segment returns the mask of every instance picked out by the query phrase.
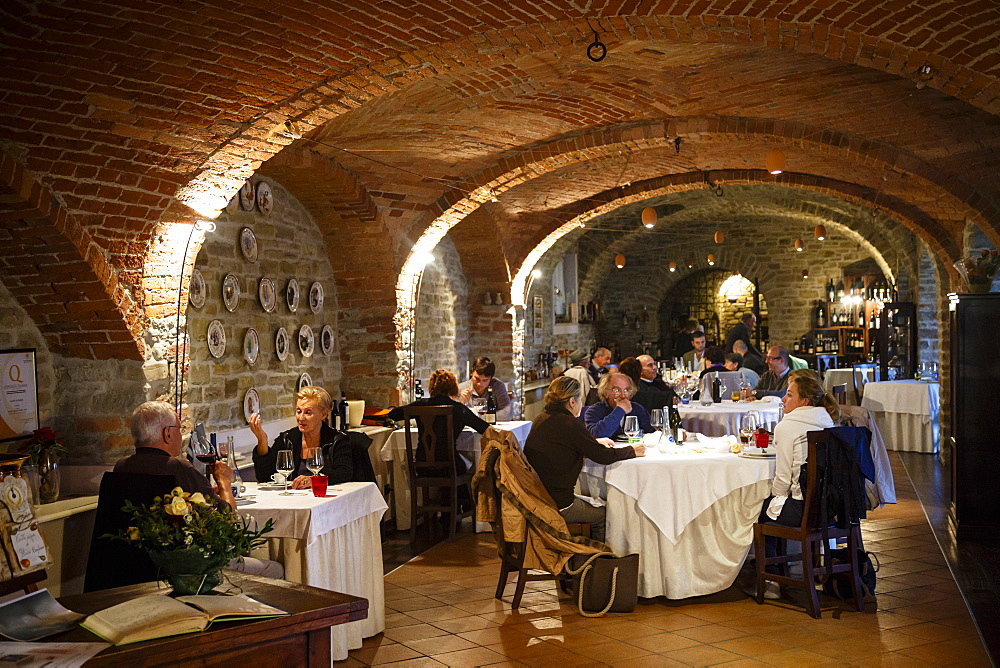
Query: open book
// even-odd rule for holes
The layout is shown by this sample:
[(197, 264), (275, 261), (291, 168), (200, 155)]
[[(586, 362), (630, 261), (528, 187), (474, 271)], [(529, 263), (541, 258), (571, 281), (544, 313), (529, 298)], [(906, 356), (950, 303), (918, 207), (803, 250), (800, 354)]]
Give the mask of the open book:
[(205, 630), (213, 621), (224, 621), (281, 616), (289, 613), (243, 595), (198, 595), (173, 598), (163, 595), (149, 595), (124, 602), (90, 615), (80, 625), (110, 643), (119, 645)]

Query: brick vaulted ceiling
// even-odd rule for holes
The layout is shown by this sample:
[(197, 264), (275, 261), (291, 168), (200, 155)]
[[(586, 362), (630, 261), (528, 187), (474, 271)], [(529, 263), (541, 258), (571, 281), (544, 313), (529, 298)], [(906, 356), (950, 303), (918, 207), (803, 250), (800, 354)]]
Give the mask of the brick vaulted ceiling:
[[(392, 304), (394, 278), (414, 242), (430, 229), (472, 238), (487, 224), (514, 269), (558, 227), (591, 210), (704, 187), (706, 178), (719, 182), (786, 189), (822, 193), (878, 212), (913, 232), (944, 260), (958, 256), (964, 224), (970, 220), (1000, 244), (1000, 8), (990, 0), (944, 0), (921, 2), (718, 0), (615, 0), (584, 4), (559, 0), (511, 2), (196, 2), (107, 1), (11, 2), (0, 5), (0, 150), (11, 167), (1, 170), (0, 231), (6, 243), (2, 279), (33, 317), (42, 318), (52, 347), (79, 357), (142, 357), (141, 336), (121, 347), (151, 299), (141, 291), (143, 260), (160, 225), (219, 210), (243, 180), (280, 151), (289, 151), (270, 167), (307, 206), (314, 206), (328, 239), (337, 239), (337, 224), (378, 238), (386, 258), (377, 264), (379, 291), (366, 282), (365, 303)], [(62, 262), (89, 266), (73, 299), (95, 302), (71, 314), (40, 307), (56, 293), (50, 267)], [(787, 154), (787, 173), (776, 180), (762, 171), (765, 152), (776, 146)], [(609, 49), (606, 60), (592, 64), (584, 53), (596, 30)], [(293, 141), (274, 132), (286, 118), (297, 120), (306, 138)], [(481, 206), (496, 207), (489, 215), (468, 216)]]

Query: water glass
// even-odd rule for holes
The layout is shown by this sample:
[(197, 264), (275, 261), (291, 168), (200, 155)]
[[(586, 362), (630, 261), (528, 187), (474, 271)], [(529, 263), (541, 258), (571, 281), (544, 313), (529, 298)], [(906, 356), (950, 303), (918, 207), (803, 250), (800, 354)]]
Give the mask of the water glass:
[(759, 414), (757, 411), (749, 411), (740, 417), (740, 432), (739, 436), (741, 444), (748, 445), (751, 441), (755, 432), (760, 425)]
[(283, 474), (285, 478), (285, 488), (281, 495), (292, 495), (288, 490), (288, 480), (294, 469), (294, 460), (292, 450), (279, 450), (277, 454), (276, 467), (277, 471)]
[(663, 427), (664, 423), (664, 410), (661, 408), (657, 408), (651, 410), (650, 417), (650, 423), (652, 427), (659, 430)]

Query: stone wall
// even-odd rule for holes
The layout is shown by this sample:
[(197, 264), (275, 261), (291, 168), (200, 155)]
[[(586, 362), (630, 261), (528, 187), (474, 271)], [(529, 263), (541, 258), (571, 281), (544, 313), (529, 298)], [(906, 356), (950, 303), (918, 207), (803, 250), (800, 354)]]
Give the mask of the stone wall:
[(426, 266), (421, 280), (417, 305), (415, 359), (415, 378), (420, 379), (426, 393), (430, 374), (435, 369), (442, 368), (452, 371), (461, 382), (470, 356), (469, 343), (469, 307), (466, 280), (458, 254), (450, 238), (445, 237), (434, 250), (435, 261)]
[[(129, 434), (127, 420), (133, 408), (145, 399), (144, 391), (145, 381), (140, 363), (136, 361), (94, 360), (74, 359), (51, 354), (39, 330), (13, 298), (5, 286), (0, 283), (0, 349), (31, 348), (36, 349), (36, 369), (40, 425), (57, 429), (68, 450), (64, 463), (79, 464), (111, 463), (131, 450), (132, 440)], [(7, 450), (13, 449), (19, 441), (3, 443)]]
[[(189, 375), (186, 393), (187, 413), (193, 423), (204, 422), (211, 432), (245, 426), (243, 403), (246, 392), (253, 387), (259, 392), (264, 422), (293, 415), (295, 394), (301, 373), (309, 374), (314, 385), (323, 387), (339, 398), (341, 375), (341, 334), (338, 328), (338, 300), (327, 250), (314, 223), (301, 205), (278, 182), (255, 176), (254, 182), (266, 181), (272, 189), (274, 204), (271, 215), (246, 211), (223, 212), (216, 221), (217, 229), (206, 237), (195, 262), (206, 283), (206, 299), (203, 308), (187, 307)], [(220, 319), (226, 335), (226, 351), (218, 360), (209, 353), (206, 334), (211, 320)], [(230, 272), (240, 280), (241, 294), (236, 312), (229, 312), (222, 301), (222, 281)], [(245, 260), (239, 246), (240, 231), (245, 225), (256, 235), (259, 258), (255, 264)], [(261, 278), (270, 277), (278, 293), (274, 312), (264, 312), (258, 291)], [(260, 351), (257, 363), (251, 366), (243, 356), (244, 338), (251, 327), (258, 333)], [(315, 339), (311, 358), (304, 355), (297, 344), (301, 326), (310, 326)], [(274, 339), (280, 327), (284, 327), (289, 337), (289, 355), (284, 362), (277, 358)], [(322, 309), (316, 314), (309, 307), (310, 287), (315, 281), (322, 285), (324, 296)], [(320, 335), (325, 324), (332, 327), (335, 334), (332, 355), (323, 354)], [(287, 286), (293, 277), (298, 283), (300, 297), (297, 309), (292, 313), (287, 301)]]

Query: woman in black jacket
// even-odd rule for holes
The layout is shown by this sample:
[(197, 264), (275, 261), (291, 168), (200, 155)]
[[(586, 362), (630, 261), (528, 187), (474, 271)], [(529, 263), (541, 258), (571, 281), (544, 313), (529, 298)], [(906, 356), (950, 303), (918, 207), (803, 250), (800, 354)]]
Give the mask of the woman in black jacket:
[(353, 456), (346, 439), (337, 440), (338, 432), (327, 425), (326, 420), (332, 406), (332, 398), (325, 389), (313, 386), (302, 387), (296, 395), (295, 415), (297, 426), (278, 435), (269, 448), (259, 413), (253, 414), (249, 421), (251, 430), (258, 439), (252, 455), (257, 482), (269, 482), (276, 471), (277, 451), (285, 449), (291, 450), (293, 454), (294, 468), (289, 477), (293, 489), (306, 489), (310, 487), (310, 473), (303, 460), (308, 450), (312, 448), (322, 448), (325, 453), (325, 464), (321, 473), (328, 476), (330, 485), (354, 480)]
[[(459, 395), (457, 379), (449, 370), (437, 369), (431, 374), (428, 386), (431, 397), (417, 400), (407, 406), (413, 407), (422, 406), (451, 406), (453, 414), (453, 435), (457, 446), (459, 435), (467, 425), (480, 434), (484, 433), (489, 425), (465, 405), (453, 399)], [(439, 441), (447, 442), (444, 418), (435, 418), (434, 429)], [(470, 463), (461, 455), (456, 458), (456, 473), (460, 475), (469, 469)], [(403, 418), (403, 407), (395, 407), (388, 414), (389, 419), (400, 422)]]
[(598, 508), (575, 496), (574, 488), (583, 466), (584, 457), (603, 465), (644, 455), (645, 447), (642, 443), (619, 448), (608, 438), (595, 439), (577, 417), (582, 409), (578, 396), (580, 385), (576, 379), (563, 376), (552, 381), (544, 398), (544, 410), (534, 420), (524, 447), (525, 455), (554, 501), (560, 513), (568, 523), (587, 523), (591, 525), (591, 538), (603, 542), (605, 531), (605, 507)]

